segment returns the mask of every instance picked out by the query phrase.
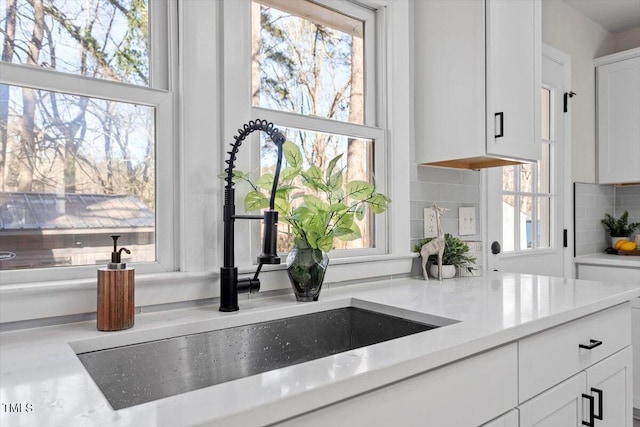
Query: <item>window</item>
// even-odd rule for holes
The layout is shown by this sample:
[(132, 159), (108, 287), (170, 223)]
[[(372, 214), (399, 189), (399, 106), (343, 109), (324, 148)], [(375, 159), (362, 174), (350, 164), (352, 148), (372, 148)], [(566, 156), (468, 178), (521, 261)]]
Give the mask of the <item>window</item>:
[(505, 252), (550, 248), (553, 241), (551, 221), (555, 195), (553, 191), (553, 184), (551, 176), (551, 166), (554, 159), (555, 142), (553, 133), (551, 94), (551, 89), (542, 88), (541, 97), (542, 113), (541, 111), (542, 133), (541, 149), (542, 153), (541, 160), (534, 164), (530, 163), (522, 165), (503, 167), (502, 187), (503, 213), (503, 244)]
[[(252, 6), (252, 101), (254, 116), (272, 121), (285, 135), (287, 139), (300, 146), (306, 165), (315, 165), (321, 168), (338, 154), (343, 154), (343, 165), (347, 180), (359, 179), (373, 183), (384, 193), (384, 130), (376, 125), (376, 65), (375, 12), (349, 2), (331, 3), (331, 9), (321, 2), (272, 0), (253, 0)], [(359, 224), (363, 238), (350, 242), (334, 241), (334, 249), (367, 250), (384, 251), (383, 218), (371, 216), (365, 216)], [(265, 174), (275, 167), (275, 148), (263, 137), (260, 146), (260, 171)], [(279, 252), (287, 252), (293, 245), (287, 233), (287, 224), (280, 224)]]
[[(160, 195), (156, 190), (158, 172), (173, 174), (166, 153), (170, 144), (172, 105), (168, 82), (167, 33), (167, 4), (145, 0), (91, 0), (82, 2), (53, 0), (18, 0), (0, 4), (2, 56), (0, 73), (0, 270), (10, 270), (102, 264), (109, 261), (113, 234), (121, 235), (118, 243), (131, 249), (131, 254), (124, 257), (124, 262), (147, 262), (155, 265), (167, 256), (157, 250), (158, 224), (166, 221), (158, 206), (166, 204), (172, 193), (171, 189)], [(153, 35), (155, 43), (152, 50), (149, 42)]]

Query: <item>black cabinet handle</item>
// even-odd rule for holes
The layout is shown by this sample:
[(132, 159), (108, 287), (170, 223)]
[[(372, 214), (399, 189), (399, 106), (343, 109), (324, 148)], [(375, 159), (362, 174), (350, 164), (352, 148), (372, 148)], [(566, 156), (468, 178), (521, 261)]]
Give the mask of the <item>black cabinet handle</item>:
[(602, 341), (594, 340), (595, 339), (590, 339), (590, 344), (579, 344), (579, 348), (590, 350), (601, 345), (602, 345)]
[[(499, 133), (493, 136), (496, 138), (499, 138), (504, 136), (504, 113), (502, 112), (497, 112), (499, 113), (495, 113), (495, 118), (499, 118)], [(498, 128), (498, 126), (495, 127)]]
[(587, 399), (589, 402), (589, 421), (582, 421), (582, 425), (589, 427), (594, 427), (595, 422), (594, 419), (594, 397), (590, 395), (582, 393), (582, 397)]
[(595, 388), (591, 388), (591, 392), (594, 393), (598, 394), (598, 413), (596, 414), (594, 410), (594, 418), (599, 420), (603, 420), (603, 391), (599, 389)]

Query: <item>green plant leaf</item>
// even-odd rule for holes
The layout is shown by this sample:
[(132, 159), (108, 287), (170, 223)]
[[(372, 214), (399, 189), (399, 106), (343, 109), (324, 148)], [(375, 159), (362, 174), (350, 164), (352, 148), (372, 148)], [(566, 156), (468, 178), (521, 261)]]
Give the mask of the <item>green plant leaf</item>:
[(331, 204), (328, 208), (328, 213), (337, 212), (343, 211), (349, 209), (349, 207), (343, 203), (339, 202), (340, 203), (335, 203)]
[(335, 229), (334, 229), (333, 233), (335, 237), (341, 238), (343, 236), (350, 235), (352, 234), (352, 230), (351, 228), (343, 227), (339, 227)]
[(315, 210), (323, 210), (325, 211), (329, 209), (329, 205), (322, 201), (319, 197), (312, 195), (304, 195), (303, 199), (305, 203), (310, 209)]
[(266, 189), (270, 191), (272, 187), (274, 179), (274, 176), (271, 174), (265, 174), (261, 176), (260, 176), (256, 182), (256, 185), (261, 188)]
[(356, 200), (362, 200), (367, 198), (373, 193), (374, 189), (372, 185), (365, 181), (359, 180), (355, 180), (346, 184), (347, 195), (351, 197)]
[(315, 231), (310, 231), (306, 233), (307, 238), (307, 242), (311, 248), (317, 249), (318, 248), (317, 244), (319, 236)]
[(337, 163), (341, 158), (344, 154), (339, 154), (331, 160), (328, 164), (326, 171), (326, 178), (329, 179), (329, 178), (333, 172), (333, 170), (335, 167)]
[(354, 215), (352, 212), (348, 212), (341, 216), (340, 217), (336, 222), (336, 227), (344, 227), (349, 228), (351, 227), (353, 223)]
[(301, 171), (300, 167), (287, 167), (283, 169), (282, 168), (280, 175), (280, 179), (279, 179), (281, 183), (290, 181), (300, 174), (302, 172)]
[(287, 199), (277, 194), (276, 195), (274, 202), (274, 207), (277, 212), (282, 216), (286, 215), (289, 213), (290, 205)]
[(294, 168), (298, 168), (302, 166), (302, 156), (300, 148), (292, 142), (286, 141), (283, 145), (283, 152), (284, 156), (290, 167)]
[(330, 235), (326, 235), (317, 240), (317, 248), (325, 252), (329, 252), (332, 249), (333, 245), (333, 237)]
[(355, 218), (360, 221), (363, 219), (366, 211), (366, 207), (365, 204), (361, 203), (357, 206), (357, 207), (355, 211)]
[(244, 203), (244, 207), (246, 212), (254, 211), (266, 208), (269, 206), (269, 201), (263, 193), (259, 191), (251, 191), (245, 196)]
[(357, 223), (353, 222), (349, 228), (350, 232), (337, 237), (341, 240), (345, 241), (349, 241), (357, 239), (362, 237), (360, 229)]
[(374, 213), (379, 214), (383, 212), (387, 209), (387, 199), (384, 195), (378, 194), (376, 194), (367, 202), (369, 206)]
[(328, 182), (329, 186), (329, 187), (332, 191), (336, 191), (342, 188), (343, 182), (343, 173), (340, 171), (330, 177)]

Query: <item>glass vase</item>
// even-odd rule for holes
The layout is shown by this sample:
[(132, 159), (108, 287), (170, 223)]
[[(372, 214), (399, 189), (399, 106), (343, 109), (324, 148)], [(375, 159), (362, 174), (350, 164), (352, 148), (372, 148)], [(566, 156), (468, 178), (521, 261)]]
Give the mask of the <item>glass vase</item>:
[(298, 248), (294, 247), (289, 253), (286, 262), (288, 275), (297, 301), (317, 301), (320, 293), (329, 260), (327, 253), (318, 249), (306, 248)]

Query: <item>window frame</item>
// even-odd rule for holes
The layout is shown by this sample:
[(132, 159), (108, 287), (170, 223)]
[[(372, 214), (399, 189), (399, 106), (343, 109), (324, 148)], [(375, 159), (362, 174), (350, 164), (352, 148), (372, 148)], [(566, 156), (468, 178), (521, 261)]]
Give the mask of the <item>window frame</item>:
[[(176, 164), (175, 160), (175, 100), (172, 81), (174, 64), (170, 54), (175, 48), (174, 33), (177, 16), (174, 2), (157, 2), (149, 1), (149, 34), (150, 40), (149, 63), (150, 87), (99, 79), (22, 64), (0, 62), (0, 83), (5, 85), (26, 87), (88, 97), (147, 106), (155, 108), (155, 180), (156, 216), (155, 233), (156, 261), (131, 263), (138, 273), (156, 273), (176, 270), (175, 221)], [(97, 265), (85, 265), (0, 271), (0, 284), (12, 284), (89, 278), (94, 276)]]
[[(502, 196), (508, 195), (514, 197), (516, 209), (517, 212), (521, 197), (532, 197), (532, 248), (520, 249), (517, 245), (522, 237), (520, 233), (519, 215), (514, 215), (514, 250), (503, 250), (503, 256), (507, 257), (528, 254), (535, 254), (549, 252), (556, 250), (555, 244), (557, 232), (554, 222), (556, 205), (558, 179), (555, 172), (556, 153), (558, 149), (555, 125), (555, 117), (557, 106), (554, 101), (556, 89), (544, 84), (540, 88), (549, 91), (549, 139), (545, 139), (541, 136), (540, 143), (548, 145), (549, 149), (549, 163), (547, 167), (550, 172), (548, 193), (538, 191), (537, 186), (539, 170), (537, 163), (532, 163), (532, 179), (533, 191), (521, 191), (520, 185), (521, 165), (509, 166), (514, 168), (514, 190), (501, 190)], [(536, 202), (543, 198), (549, 200), (549, 214), (548, 218), (549, 240), (549, 246), (540, 247), (535, 229), (535, 225), (538, 218)], [(505, 242), (504, 229), (503, 229), (502, 241)]]
[[(360, 20), (364, 22), (364, 103), (365, 115), (363, 124), (359, 124), (313, 116), (306, 116), (290, 112), (273, 110), (252, 105), (252, 100), (249, 95), (245, 101), (250, 113), (251, 119), (259, 118), (274, 123), (276, 127), (290, 127), (299, 129), (373, 140), (374, 154), (374, 171), (377, 189), (387, 195), (387, 131), (384, 118), (387, 113), (383, 100), (385, 96), (382, 59), (385, 55), (385, 45), (380, 34), (384, 34), (384, 8), (374, 9), (349, 1), (323, 0), (313, 0), (314, 3)], [(231, 39), (238, 41), (230, 46), (238, 57), (243, 57), (245, 60), (238, 60), (238, 66), (249, 70), (249, 86), (251, 82), (251, 14), (244, 14), (240, 11), (241, 5), (231, 5), (224, 3), (225, 15), (236, 12), (233, 16), (248, 16), (249, 20), (246, 25), (225, 26), (225, 40)], [(375, 246), (370, 248), (335, 249), (331, 251), (332, 258), (346, 258), (385, 254), (389, 253), (388, 232), (388, 217), (386, 212), (375, 216), (374, 224)], [(260, 240), (261, 224), (254, 222), (250, 226), (250, 236), (248, 240), (252, 242), (248, 250), (251, 257), (244, 262), (254, 263), (260, 252)], [(245, 170), (254, 170), (260, 163), (259, 135), (251, 135), (247, 150), (251, 150), (250, 156), (251, 163), (246, 166), (239, 166)], [(244, 36), (234, 33), (238, 27), (247, 28), (249, 33)], [(247, 0), (245, 7), (251, 7), (251, 0)], [(235, 197), (240, 200), (240, 193)]]

